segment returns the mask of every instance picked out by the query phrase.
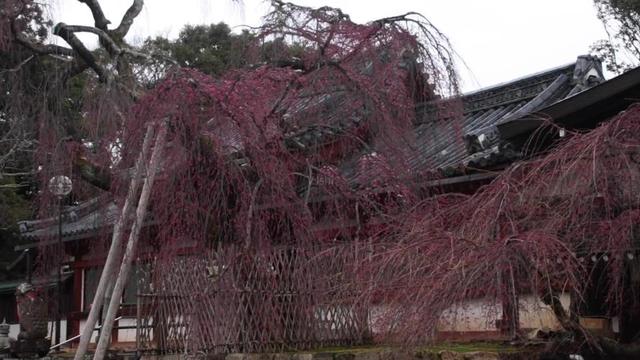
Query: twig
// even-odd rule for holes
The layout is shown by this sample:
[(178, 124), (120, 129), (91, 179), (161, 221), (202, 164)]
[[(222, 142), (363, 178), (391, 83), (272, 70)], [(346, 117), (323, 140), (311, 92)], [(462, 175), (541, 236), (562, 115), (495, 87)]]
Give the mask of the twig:
[(9, 72), (15, 72), (19, 71), (22, 67), (32, 60), (35, 56), (33, 55), (31, 55), (16, 66), (13, 68), (7, 69), (0, 71), (0, 74), (3, 74)]

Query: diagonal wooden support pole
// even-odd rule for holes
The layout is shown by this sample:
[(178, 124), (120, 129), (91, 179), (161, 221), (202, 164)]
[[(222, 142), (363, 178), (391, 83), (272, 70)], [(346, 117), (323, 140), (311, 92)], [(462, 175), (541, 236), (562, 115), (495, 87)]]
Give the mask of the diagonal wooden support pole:
[(115, 317), (120, 305), (121, 298), (130, 273), (131, 265), (133, 261), (140, 233), (147, 210), (152, 187), (162, 156), (166, 139), (166, 124), (162, 123), (157, 136), (147, 171), (147, 176), (144, 183), (136, 211), (136, 216), (129, 237), (118, 275), (115, 283), (110, 303), (107, 312), (94, 357), (94, 360), (102, 360), (109, 345)]
[(138, 192), (145, 170), (145, 163), (151, 146), (154, 130), (153, 124), (149, 124), (143, 141), (142, 150), (136, 162), (133, 174), (125, 201), (119, 217), (114, 226), (111, 243), (104, 267), (102, 272), (85, 326), (81, 334), (79, 344), (76, 352), (74, 356), (74, 360), (81, 360), (86, 352), (103, 304), (106, 290), (110, 285), (113, 280), (117, 264), (120, 258), (123, 230), (129, 217), (135, 203)]

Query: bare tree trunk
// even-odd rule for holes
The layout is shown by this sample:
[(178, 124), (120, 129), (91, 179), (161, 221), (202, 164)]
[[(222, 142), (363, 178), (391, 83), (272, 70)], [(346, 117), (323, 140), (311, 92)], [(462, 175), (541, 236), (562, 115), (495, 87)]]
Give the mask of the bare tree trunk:
[(544, 303), (551, 307), (554, 314), (565, 330), (571, 332), (578, 340), (575, 342), (583, 342), (583, 344), (589, 344), (599, 357), (603, 358), (628, 359), (636, 359), (640, 358), (640, 344), (636, 343), (624, 344), (603, 336), (597, 336), (592, 334), (586, 329), (582, 328), (577, 321), (572, 320), (570, 315), (566, 313), (560, 302), (560, 297), (551, 290), (547, 294), (541, 298)]
[(137, 160), (126, 198), (122, 210), (118, 219), (114, 226), (110, 248), (106, 260), (94, 297), (86, 324), (82, 332), (77, 350), (73, 360), (81, 360), (86, 352), (103, 304), (107, 288), (111, 288), (112, 278), (115, 272), (115, 266), (120, 257), (123, 229), (128, 219), (136, 199), (144, 171), (144, 163), (147, 158), (153, 136), (154, 125), (150, 124), (147, 129), (143, 143), (142, 150)]
[(94, 360), (102, 360), (109, 345), (112, 330), (117, 311), (119, 307), (124, 288), (128, 279), (138, 240), (140, 231), (146, 214), (148, 202), (156, 173), (160, 163), (166, 139), (166, 126), (163, 122), (160, 127), (155, 143), (154, 147), (147, 171), (147, 176), (145, 180), (140, 198), (136, 211), (136, 217), (132, 227), (118, 276), (115, 283), (114, 288), (94, 357)]

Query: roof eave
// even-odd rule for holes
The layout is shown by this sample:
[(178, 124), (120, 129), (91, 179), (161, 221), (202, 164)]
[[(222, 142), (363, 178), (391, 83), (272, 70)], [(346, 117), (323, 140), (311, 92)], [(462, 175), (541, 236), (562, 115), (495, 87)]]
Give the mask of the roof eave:
[(502, 139), (511, 139), (521, 135), (530, 133), (538, 128), (546, 121), (550, 119), (559, 124), (568, 126), (577, 127), (582, 124), (592, 124), (615, 115), (632, 103), (640, 100), (640, 67), (619, 76), (535, 112), (513, 120), (497, 125)]

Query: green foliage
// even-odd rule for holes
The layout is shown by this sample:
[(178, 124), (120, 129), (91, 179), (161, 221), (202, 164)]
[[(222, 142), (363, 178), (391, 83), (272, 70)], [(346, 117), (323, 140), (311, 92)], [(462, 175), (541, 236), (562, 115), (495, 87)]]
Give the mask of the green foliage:
[(0, 179), (0, 264), (11, 262), (17, 255), (13, 249), (19, 242), (17, 221), (22, 220), (29, 219), (33, 216), (28, 195), (25, 190), (15, 178), (6, 178)]
[(246, 30), (239, 34), (232, 33), (230, 28), (224, 23), (193, 26), (187, 24), (174, 42), (162, 37), (151, 38), (146, 40), (143, 47), (143, 51), (160, 54), (175, 59), (179, 65), (185, 67), (196, 68), (210, 75), (219, 76), (228, 69), (241, 67), (247, 64), (245, 54), (254, 36)]
[(45, 16), (45, 6), (43, 2), (31, 0), (0, 0), (0, 49), (11, 42), (12, 29), (15, 29), (29, 39), (36, 43), (41, 43), (48, 37), (48, 29), (52, 24)]
[[(260, 63), (269, 63), (278, 66), (288, 66), (293, 64), (292, 58), (301, 57), (304, 51), (303, 45), (295, 44), (290, 44), (279, 38), (267, 41), (260, 39), (252, 32), (245, 30), (238, 34), (232, 32), (228, 25), (222, 23), (208, 25), (185, 26), (175, 41), (163, 37), (147, 38), (140, 50), (145, 53), (153, 55), (157, 58), (166, 58), (175, 60), (179, 66), (197, 69), (211, 76), (218, 77), (230, 69), (246, 67)], [(161, 78), (167, 68), (160, 62), (144, 63), (146, 80), (152, 84)]]
[(593, 44), (591, 49), (592, 53), (604, 59), (608, 69), (613, 72), (620, 73), (635, 67), (640, 61), (640, 0), (593, 0), (598, 12), (598, 16), (605, 26), (610, 36), (608, 40), (601, 40)]
[(0, 180), (0, 231), (17, 231), (16, 222), (22, 220), (29, 219), (32, 215), (30, 203), (26, 191), (20, 189), (25, 187), (13, 178), (6, 178)]

